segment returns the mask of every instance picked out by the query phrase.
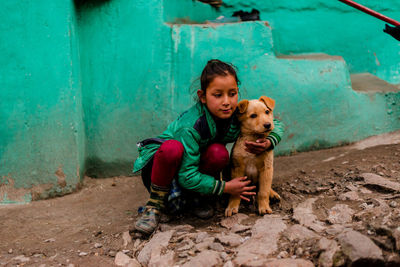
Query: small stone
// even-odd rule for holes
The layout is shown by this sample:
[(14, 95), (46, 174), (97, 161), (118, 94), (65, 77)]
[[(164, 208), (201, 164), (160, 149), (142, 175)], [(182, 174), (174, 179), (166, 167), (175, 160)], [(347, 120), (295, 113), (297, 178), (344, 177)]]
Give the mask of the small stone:
[(301, 203), (295, 208), (294, 209), (293, 214), (293, 218), (301, 224), (317, 232), (322, 232), (325, 228), (322, 223), (322, 222), (318, 221), (316, 216), (313, 213), (313, 206), (312, 208), (313, 203), (318, 199), (316, 198), (310, 198), (305, 201)]
[[(246, 266), (258, 266), (279, 267), (289, 267), (287, 266), (294, 267), (314, 267), (314, 265), (311, 261), (303, 259), (288, 258), (284, 259), (266, 259), (260, 258), (262, 259), (250, 259), (246, 264)], [(294, 258), (297, 255), (293, 255)]]
[(351, 191), (357, 191), (358, 189), (355, 185), (351, 184), (347, 185), (346, 184), (346, 189), (350, 190)]
[(172, 236), (175, 232), (175, 230), (168, 230), (170, 231), (156, 233), (150, 240), (143, 248), (140, 252), (137, 258), (139, 262), (143, 265), (147, 265), (150, 259), (151, 253), (157, 246), (166, 247), (167, 247)]
[(228, 234), (221, 234), (223, 233), (216, 235), (216, 239), (224, 245), (229, 245), (227, 246), (235, 247), (243, 243), (243, 239), (240, 235), (232, 233)]
[(115, 257), (114, 264), (118, 266), (135, 267), (139, 267), (141, 266), (139, 262), (135, 259), (131, 258), (127, 255), (121, 252), (118, 252)]
[(248, 218), (248, 215), (246, 215), (242, 213), (238, 213), (230, 217), (225, 218), (220, 221), (220, 225), (225, 228), (230, 229), (236, 224), (239, 223), (239, 224), (244, 220)]
[(351, 230), (347, 230), (337, 236), (341, 246), (343, 254), (347, 256), (348, 259), (352, 262), (359, 261), (363, 261), (366, 265), (371, 264), (382, 264), (383, 262), (382, 252), (380, 248), (373, 243), (368, 237), (356, 231)]
[(370, 194), (373, 192), (370, 190), (365, 188), (361, 188), (359, 191), (361, 192), (359, 193), (366, 194)]
[(221, 251), (220, 256), (223, 260), (223, 261), (227, 261), (230, 257), (229, 256), (226, 252), (222, 252)]
[(142, 241), (140, 239), (136, 239), (133, 246), (135, 247), (133, 248), (138, 248), (140, 245)]
[(331, 188), (329, 187), (317, 187), (316, 190), (318, 192), (324, 192), (329, 190)]
[(79, 256), (86, 256), (89, 254), (85, 252), (81, 252), (80, 251)]
[(122, 253), (126, 254), (130, 252), (131, 251), (126, 249), (121, 251), (124, 252)]
[(8, 252), (10, 254), (14, 253), (13, 252), (13, 249), (9, 249)]
[(360, 176), (363, 177), (365, 182), (365, 185), (371, 187), (372, 189), (376, 189), (381, 190), (393, 192), (400, 192), (400, 183), (394, 182), (387, 179), (379, 175), (378, 175), (371, 173), (364, 173)]
[(319, 240), (318, 245), (319, 249), (323, 251), (321, 252), (318, 260), (319, 266), (324, 267), (329, 267), (333, 266), (334, 258), (335, 253), (339, 250), (339, 246), (338, 246), (336, 241), (327, 239), (328, 238), (323, 237)]
[(21, 255), (14, 257), (13, 260), (19, 261), (24, 263), (25, 262), (31, 261), (30, 260), (30, 258), (23, 255)]
[(283, 258), (288, 258), (289, 257), (289, 253), (286, 251), (281, 251), (277, 256), (278, 259)]
[(335, 225), (332, 225), (325, 230), (326, 233), (330, 235), (335, 235), (339, 234), (345, 230), (347, 228), (343, 225), (337, 224), (333, 224)]
[(299, 256), (303, 255), (303, 248), (299, 247), (298, 247), (295, 252), (296, 255)]
[(202, 266), (212, 267), (213, 266), (219, 266), (222, 264), (222, 260), (220, 259), (219, 254), (218, 252), (209, 250), (210, 251), (204, 251), (200, 253), (196, 256), (191, 259), (183, 265), (183, 267)]
[(194, 247), (194, 244), (192, 240), (190, 239), (185, 239), (185, 241), (181, 242), (180, 243), (181, 246), (176, 249), (176, 251), (183, 251), (188, 250)]
[(178, 255), (179, 258), (185, 258), (189, 257), (189, 255), (188, 251), (182, 251), (184, 252), (180, 252)]
[(254, 260), (254, 258), (261, 259), (265, 259), (269, 255), (276, 252), (278, 248), (278, 240), (280, 236), (280, 233), (284, 231), (287, 227), (283, 220), (280, 216), (274, 215), (265, 215), (262, 219), (258, 219), (252, 228), (252, 237), (236, 248), (237, 253), (237, 257), (233, 261), (235, 265), (245, 265), (253, 266), (247, 262)]
[(173, 227), (171, 225), (163, 223), (160, 223), (158, 228), (159, 228), (160, 231), (163, 232), (171, 230)]
[(215, 238), (213, 237), (209, 237), (202, 240), (204, 241), (195, 245), (195, 250), (198, 251), (203, 251), (208, 249), (210, 245), (214, 242)]
[(367, 203), (363, 203), (358, 206), (362, 208), (364, 208), (362, 209), (367, 210), (372, 208), (375, 206), (372, 204), (368, 205)]
[(398, 206), (397, 202), (393, 200), (393, 202), (392, 200), (389, 204), (390, 207), (395, 208)]
[(236, 233), (241, 233), (251, 229), (251, 226), (244, 225), (238, 224), (236, 224), (232, 226), (231, 231), (231, 232)]
[(192, 226), (187, 224), (185, 225), (179, 225), (172, 228), (174, 230), (178, 233), (183, 232), (189, 232), (193, 230), (195, 228)]
[(223, 246), (219, 243), (213, 242), (215, 243), (211, 243), (209, 246), (209, 250), (210, 249), (221, 252), (225, 250)]
[(123, 246), (126, 247), (127, 245), (132, 243), (132, 238), (129, 233), (129, 231), (125, 231), (127, 232), (123, 232), (122, 237), (123, 242)]
[(198, 234), (195, 240), (195, 243), (199, 243), (204, 242), (202, 241), (210, 235), (206, 232), (201, 232), (199, 233)]
[(43, 241), (46, 243), (53, 242), (55, 242), (55, 239), (54, 238), (50, 238)]
[(354, 211), (346, 205), (344, 204), (337, 204), (329, 210), (328, 215), (329, 213), (328, 219), (327, 219), (329, 223), (334, 224), (342, 224), (349, 223), (352, 221), (352, 217), (354, 213)]
[(102, 246), (102, 244), (100, 243), (95, 243), (94, 246), (96, 248), (101, 248)]
[(296, 225), (291, 226), (285, 231), (283, 232), (283, 236), (285, 236), (289, 241), (293, 241), (296, 239), (302, 240), (314, 238), (316, 238), (320, 235), (318, 235), (312, 231), (298, 224), (294, 224)]
[(400, 255), (396, 253), (391, 253), (387, 258), (387, 262), (388, 262), (387, 266), (400, 266)]
[(361, 200), (357, 193), (358, 192), (352, 191), (348, 191), (350, 192), (347, 192), (343, 194), (339, 195), (338, 199), (344, 201), (349, 200), (356, 201)]
[(169, 251), (164, 254), (162, 252), (163, 248), (159, 246), (160, 247), (156, 247), (156, 249), (152, 251), (148, 266), (151, 267), (165, 267), (174, 266), (174, 262), (175, 252), (173, 251)]
[(110, 250), (107, 254), (109, 255), (107, 256), (114, 257), (115, 257), (117, 253), (116, 251), (112, 250)]
[(195, 256), (196, 255), (195, 251), (191, 250), (189, 250), (188, 253), (190, 256)]
[(226, 263), (222, 266), (225, 267), (234, 267), (234, 265), (232, 261), (229, 261), (225, 262)]

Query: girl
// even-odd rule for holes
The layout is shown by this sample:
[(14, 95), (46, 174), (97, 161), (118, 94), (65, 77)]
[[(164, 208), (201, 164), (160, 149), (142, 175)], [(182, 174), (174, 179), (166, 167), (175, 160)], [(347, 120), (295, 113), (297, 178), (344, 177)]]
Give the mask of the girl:
[[(156, 138), (147, 139), (138, 143), (139, 149), (139, 156), (134, 165), (134, 172), (141, 170), (143, 182), (150, 192), (150, 197), (142, 214), (135, 224), (136, 231), (146, 234), (151, 234), (157, 226), (160, 218), (160, 212), (177, 193), (181, 187), (192, 199), (198, 192), (202, 195), (220, 195), (224, 193), (239, 196), (243, 199), (249, 201), (249, 196), (255, 195), (255, 186), (248, 186), (250, 182), (246, 177), (237, 177), (227, 182), (219, 180), (219, 174), (229, 162), (229, 154), (225, 145), (236, 140), (239, 134), (239, 124), (235, 115), (238, 102), (238, 90), (239, 81), (234, 67), (230, 64), (215, 59), (209, 61), (203, 70), (200, 79), (201, 89), (197, 91), (199, 102), (183, 113), (169, 125), (166, 131)], [(273, 148), (279, 143), (283, 131), (278, 121), (274, 121), (275, 125), (274, 131), (265, 139), (247, 143), (247, 148), (251, 153), (258, 154)], [(211, 212), (199, 213), (199, 217), (210, 217)]]

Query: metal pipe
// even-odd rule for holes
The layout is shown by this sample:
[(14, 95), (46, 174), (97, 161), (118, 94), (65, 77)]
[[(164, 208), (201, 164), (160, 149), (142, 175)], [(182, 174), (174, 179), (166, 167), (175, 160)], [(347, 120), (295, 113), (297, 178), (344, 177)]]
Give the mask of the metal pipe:
[(397, 21), (381, 14), (371, 9), (357, 3), (353, 1), (349, 0), (339, 0), (339, 1), (344, 3), (357, 9), (363, 12), (375, 17), (379, 19), (395, 26), (400, 26), (400, 22)]

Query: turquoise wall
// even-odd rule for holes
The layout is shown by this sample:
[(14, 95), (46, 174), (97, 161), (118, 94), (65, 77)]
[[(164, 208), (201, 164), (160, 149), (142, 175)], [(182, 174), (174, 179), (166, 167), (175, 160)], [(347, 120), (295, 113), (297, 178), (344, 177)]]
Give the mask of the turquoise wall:
[[(136, 141), (159, 134), (181, 112), (194, 103), (193, 94), (199, 86), (196, 80), (208, 59), (217, 58), (234, 63), (239, 70), (241, 98), (256, 98), (261, 95), (269, 95), (277, 100), (276, 114), (286, 125), (284, 140), (275, 151), (280, 154), (334, 146), (359, 140), (368, 136), (400, 129), (399, 93), (362, 93), (351, 90), (350, 73), (369, 72), (391, 83), (399, 83), (399, 42), (381, 32), (385, 24), (337, 1), (243, 1), (225, 0), (225, 5), (217, 10), (205, 4), (189, 0), (156, 1), (106, 0), (39, 2), (5, 0), (0, 10), (3, 20), (0, 28), (4, 34), (0, 38), (1, 56), (0, 125), (0, 203), (21, 203), (40, 198), (68, 193), (78, 187), (84, 172), (96, 178), (130, 173), (137, 153)], [(262, 19), (269, 22), (254, 22), (227, 24), (201, 24), (222, 15), (229, 16), (235, 9), (251, 10), (252, 6), (260, 10)], [(367, 0), (362, 3), (400, 21), (400, 10), (392, 0), (377, 4)], [(303, 53), (324, 53), (340, 57), (276, 57)]]
[[(225, 5), (221, 9), (222, 15), (229, 16), (236, 10), (250, 11), (254, 7), (261, 12), (260, 19), (269, 21), (272, 26), (275, 50), (276, 54), (290, 54), (322, 52), (332, 55), (339, 55), (344, 58), (351, 73), (369, 72), (391, 83), (400, 83), (400, 43), (382, 31), (385, 26), (384, 22), (342, 3), (338, 1), (300, 0), (261, 1), (253, 0), (246, 1), (234, 0), (224, 0)], [(361, 4), (396, 20), (400, 22), (399, 2), (395, 0), (384, 1), (368, 0), (356, 0)]]
[[(79, 61), (78, 47), (76, 36), (76, 21), (73, 3), (69, 1), (2, 1), (0, 12), (2, 19), (0, 26), (0, 67), (0, 122), (0, 202), (4, 203), (25, 202), (31, 199), (67, 193), (75, 189), (82, 176), (84, 156), (84, 136), (82, 114)], [(29, 191), (22, 190), (29, 187)]]

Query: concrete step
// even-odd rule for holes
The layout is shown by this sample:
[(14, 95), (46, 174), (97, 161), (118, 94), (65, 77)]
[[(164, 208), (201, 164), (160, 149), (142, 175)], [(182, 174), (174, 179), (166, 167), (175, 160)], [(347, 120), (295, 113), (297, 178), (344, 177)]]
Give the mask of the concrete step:
[(334, 56), (323, 53), (306, 53), (308, 54), (304, 54), (286, 55), (277, 55), (277, 58), (282, 59), (305, 60), (339, 60), (344, 61), (344, 59), (340, 56)]
[[(273, 37), (268, 22), (258, 21), (222, 24), (171, 25), (172, 44), (171, 49), (174, 67), (172, 75), (171, 87), (174, 93), (174, 98), (170, 102), (175, 110), (183, 110), (192, 100), (179, 93), (179, 88), (183, 88), (197, 77), (208, 58), (215, 58), (234, 63), (238, 68), (242, 85), (240, 90), (242, 98), (253, 99), (265, 94), (276, 100), (277, 106), (273, 113), (287, 125), (284, 140), (276, 150), (276, 154), (286, 154), (296, 151), (306, 151), (312, 149), (319, 149), (353, 142), (374, 135), (398, 130), (400, 126), (397, 121), (400, 114), (400, 109), (396, 104), (400, 94), (397, 86), (391, 85), (383, 81), (377, 82), (379, 78), (366, 75), (355, 75), (351, 81), (348, 67), (342, 56), (333, 56), (322, 53), (313, 53), (290, 55), (276, 55), (273, 46)], [(398, 92), (393, 94), (375, 93), (373, 99), (367, 94), (357, 93), (360, 89), (381, 92), (385, 91)]]
[(400, 84), (394, 85), (396, 84), (391, 84), (370, 73), (357, 73), (359, 74), (354, 74), (350, 75), (352, 87), (355, 91), (367, 93), (396, 92), (400, 92)]

